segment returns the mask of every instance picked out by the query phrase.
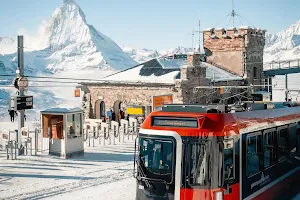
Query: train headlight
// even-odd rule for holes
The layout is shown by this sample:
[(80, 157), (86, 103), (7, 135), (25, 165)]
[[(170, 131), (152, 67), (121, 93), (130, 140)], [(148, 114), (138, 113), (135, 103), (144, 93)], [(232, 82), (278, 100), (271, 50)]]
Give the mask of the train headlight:
[(215, 192), (214, 193), (214, 200), (223, 200), (224, 198), (224, 192), (222, 191), (217, 191)]

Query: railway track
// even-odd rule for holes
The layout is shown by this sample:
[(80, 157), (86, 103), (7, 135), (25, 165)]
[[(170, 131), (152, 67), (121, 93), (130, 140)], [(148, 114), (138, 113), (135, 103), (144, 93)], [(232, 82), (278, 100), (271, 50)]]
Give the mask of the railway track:
[[(95, 173), (103, 171), (107, 171), (106, 175), (93, 178), (93, 176), (90, 177), (93, 179), (79, 179), (79, 181), (74, 181), (70, 183), (61, 185), (54, 186), (49, 188), (42, 189), (37, 191), (20, 194), (19, 194), (4, 198), (2, 199), (9, 200), (28, 200), (28, 199), (32, 200), (45, 198), (62, 194), (69, 192), (83, 189), (87, 188), (101, 185), (107, 183), (111, 183), (126, 179), (132, 176), (132, 173), (131, 168), (126, 169), (122, 169), (120, 170), (121, 167), (125, 168), (130, 166), (133, 164), (127, 164), (125, 165), (120, 165), (109, 168), (97, 170), (85, 173), (78, 174), (77, 176), (87, 175), (91, 175)], [(108, 172), (110, 171), (111, 173)]]

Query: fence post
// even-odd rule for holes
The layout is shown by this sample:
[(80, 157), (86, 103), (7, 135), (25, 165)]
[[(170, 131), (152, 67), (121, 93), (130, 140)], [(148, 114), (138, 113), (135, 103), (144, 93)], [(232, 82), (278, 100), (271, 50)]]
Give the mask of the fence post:
[(106, 135), (106, 127), (104, 127), (103, 132), (104, 137), (103, 144), (104, 145), (105, 145)]
[(117, 132), (118, 130), (119, 143), (121, 143), (121, 138), (120, 133), (121, 135), (120, 131), (120, 127), (118, 125), (117, 129), (118, 128)]
[(37, 127), (35, 130), (35, 155), (37, 155), (38, 147), (38, 140)]
[(113, 138), (113, 145), (115, 145), (115, 137), (116, 127), (114, 125)]
[(126, 124), (124, 122), (123, 127), (123, 142), (125, 142), (125, 134), (126, 128)]
[(28, 156), (28, 142), (26, 140), (25, 142), (24, 145), (25, 143), (25, 148), (26, 156)]
[(108, 136), (109, 140), (109, 144), (110, 146), (112, 142), (111, 141), (111, 130), (112, 129), (108, 128)]

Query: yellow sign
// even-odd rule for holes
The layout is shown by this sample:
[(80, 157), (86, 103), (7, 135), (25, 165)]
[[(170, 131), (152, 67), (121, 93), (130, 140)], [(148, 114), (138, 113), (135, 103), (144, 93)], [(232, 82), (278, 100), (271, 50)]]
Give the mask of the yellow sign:
[(141, 107), (130, 107), (128, 108), (127, 109), (127, 114), (132, 115), (143, 115), (143, 108)]

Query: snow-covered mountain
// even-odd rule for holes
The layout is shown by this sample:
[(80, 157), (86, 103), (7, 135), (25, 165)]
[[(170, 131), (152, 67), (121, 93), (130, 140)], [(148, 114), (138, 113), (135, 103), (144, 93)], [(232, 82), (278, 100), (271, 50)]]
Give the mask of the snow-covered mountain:
[(122, 47), (122, 50), (126, 53), (133, 59), (137, 62), (140, 63), (145, 62), (152, 59), (160, 56), (160, 55), (157, 50), (142, 49), (127, 47)]
[[(46, 23), (42, 25), (35, 37), (28, 36), (24, 35), (24, 49), (25, 75), (48, 76), (57, 76), (77, 78), (85, 78), (98, 79), (111, 73), (131, 67), (138, 64), (127, 54), (111, 39), (87, 23), (84, 13), (78, 5), (72, 0), (64, 0), (62, 6), (54, 11), (53, 15)], [(55, 106), (74, 107), (81, 105), (81, 99), (73, 97), (73, 90), (76, 84), (67, 84), (48, 82), (40, 83), (30, 79), (31, 85), (40, 87), (30, 87), (26, 95), (34, 95), (34, 109), (27, 112), (35, 111), (35, 117), (40, 110)], [(2, 37), (0, 41), (0, 74), (15, 74), (17, 67), (17, 49), (16, 40)], [(0, 120), (4, 115), (7, 119), (8, 100), (10, 95), (15, 94), (16, 90), (13, 88), (8, 89), (0, 87)], [(4, 81), (2, 76), (0, 85), (11, 85), (12, 77)], [(7, 54), (8, 49), (12, 52)], [(59, 87), (52, 87), (57, 85)]]
[[(63, 6), (55, 10), (51, 18), (43, 26), (38, 35), (38, 40), (41, 44), (38, 46), (44, 46), (44, 49), (25, 53), (25, 68), (30, 67), (28, 68), (38, 69), (42, 68), (47, 71), (48, 70), (53, 73), (63, 71), (89, 69), (93, 68), (123, 70), (136, 64), (138, 64), (125, 53), (122, 50), (115, 42), (105, 35), (97, 30), (91, 25), (88, 24), (84, 14), (80, 7), (72, 0), (64, 0)], [(10, 66), (15, 58), (16, 54), (11, 55), (7, 55), (11, 60), (0, 56), (0, 60), (7, 66)], [(30, 43), (26, 43), (26, 38), (24, 38), (24, 47), (30, 46)]]
[(266, 34), (266, 41), (264, 55), (264, 61), (266, 62), (274, 60), (283, 60), (296, 59), (300, 57), (300, 21), (298, 21), (287, 28), (287, 29), (275, 34), (269, 33)]
[(122, 47), (122, 50), (126, 53), (137, 62), (141, 63), (152, 59), (155, 58), (163, 56), (169, 56), (175, 54), (185, 54), (191, 51), (191, 50), (192, 49), (179, 46), (178, 47), (167, 50), (161, 51), (156, 50), (142, 49), (127, 47)]
[(0, 54), (7, 54), (14, 53), (16, 51), (16, 47), (17, 47), (15, 42), (14, 39), (13, 39), (9, 37), (0, 37)]
[(189, 48), (187, 48), (179, 46), (178, 47), (169, 49), (170, 50), (160, 51), (160, 53), (159, 51), (160, 55), (165, 56), (176, 54), (185, 54), (191, 51), (191, 49)]

